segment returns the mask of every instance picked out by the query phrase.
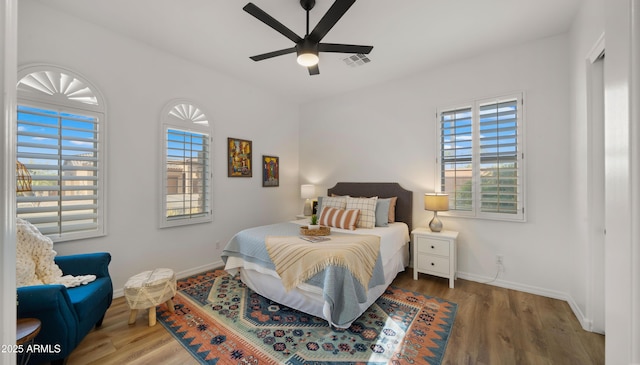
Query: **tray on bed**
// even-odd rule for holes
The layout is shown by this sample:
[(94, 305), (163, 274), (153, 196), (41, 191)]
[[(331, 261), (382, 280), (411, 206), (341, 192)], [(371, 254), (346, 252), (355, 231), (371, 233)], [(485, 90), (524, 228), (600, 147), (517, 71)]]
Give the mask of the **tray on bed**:
[(317, 229), (314, 230), (308, 229), (308, 226), (301, 226), (300, 229), (300, 233), (301, 235), (310, 236), (325, 236), (330, 234), (330, 227), (326, 226), (321, 226)]

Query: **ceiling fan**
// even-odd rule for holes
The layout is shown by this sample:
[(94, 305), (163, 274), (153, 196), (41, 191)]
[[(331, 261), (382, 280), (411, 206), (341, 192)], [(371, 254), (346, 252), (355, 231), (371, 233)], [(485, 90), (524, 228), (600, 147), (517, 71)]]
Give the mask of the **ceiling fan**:
[(306, 12), (306, 35), (302, 38), (277, 20), (252, 3), (248, 3), (242, 9), (256, 18), (283, 35), (295, 43), (294, 47), (284, 49), (249, 57), (255, 61), (259, 61), (286, 54), (297, 52), (297, 62), (301, 65), (307, 67), (310, 75), (315, 75), (319, 74), (318, 62), (319, 61), (318, 52), (325, 52), (363, 54), (369, 54), (374, 46), (350, 45), (346, 44), (320, 43), (329, 31), (355, 2), (357, 0), (336, 0), (326, 13), (311, 32), (309, 32), (309, 13), (315, 4), (315, 0), (300, 0), (300, 4)]

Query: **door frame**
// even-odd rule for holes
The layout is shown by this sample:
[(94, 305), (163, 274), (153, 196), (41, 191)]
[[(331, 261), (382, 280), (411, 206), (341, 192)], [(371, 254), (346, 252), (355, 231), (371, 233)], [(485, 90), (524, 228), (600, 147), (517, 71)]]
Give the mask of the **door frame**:
[(586, 59), (587, 104), (587, 226), (588, 248), (586, 314), (588, 330), (590, 331), (604, 334), (605, 328), (605, 279), (604, 255), (605, 249), (605, 185), (604, 114), (604, 71), (605, 37), (604, 32), (593, 46)]

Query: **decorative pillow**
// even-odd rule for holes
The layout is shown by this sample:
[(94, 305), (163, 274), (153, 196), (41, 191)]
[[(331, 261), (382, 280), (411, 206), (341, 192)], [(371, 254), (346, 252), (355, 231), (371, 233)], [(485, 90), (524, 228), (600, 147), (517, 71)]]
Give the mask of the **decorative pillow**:
[(360, 211), (357, 209), (341, 209), (330, 207), (324, 207), (320, 217), (319, 224), (321, 225), (328, 226), (345, 229), (354, 230), (356, 229), (356, 224)]
[(356, 226), (359, 228), (374, 228), (376, 219), (375, 218), (375, 214), (377, 199), (377, 197), (367, 198), (356, 198), (346, 197), (346, 209), (360, 209), (360, 214)]
[(320, 217), (322, 213), (322, 209), (325, 207), (332, 207), (340, 209), (346, 209), (346, 197), (324, 197), (318, 197), (317, 216)]
[(391, 200), (390, 198), (383, 199), (379, 198), (377, 200), (375, 212), (375, 227), (387, 227), (389, 222), (389, 211)]
[(397, 197), (391, 197), (390, 200), (389, 212), (388, 221), (390, 223), (394, 223), (395, 221), (395, 211), (397, 199)]

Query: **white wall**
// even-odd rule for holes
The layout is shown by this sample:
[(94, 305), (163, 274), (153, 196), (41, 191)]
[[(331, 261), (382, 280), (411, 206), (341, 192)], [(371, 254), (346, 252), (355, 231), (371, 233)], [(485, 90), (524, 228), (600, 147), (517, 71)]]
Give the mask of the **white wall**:
[(461, 277), (481, 281), (492, 279), (496, 272), (495, 254), (503, 254), (505, 271), (496, 284), (569, 300), (573, 282), (571, 273), (574, 268), (574, 244), (575, 234), (571, 203), (571, 160), (569, 38), (563, 35), (489, 53), (483, 56), (456, 62), (400, 80), (304, 105), (300, 112), (305, 116), (300, 125), (300, 179), (320, 185), (323, 192), (337, 181), (395, 181), (414, 192), (414, 227), (425, 226), (432, 213), (423, 210), (422, 195), (435, 190), (435, 152), (436, 108), (477, 98), (489, 97), (520, 90), (525, 92), (527, 223), (516, 223), (443, 217), (445, 228), (459, 231), (458, 268)]
[[(251, 86), (169, 54), (164, 53), (73, 17), (55, 11), (39, 3), (26, 1), (19, 4), (19, 25), (18, 58), (19, 65), (31, 63), (52, 63), (78, 72), (97, 86), (106, 98), (108, 151), (107, 201), (108, 235), (97, 239), (59, 243), (54, 246), (59, 255), (81, 252), (108, 251), (114, 256), (110, 268), (116, 290), (121, 289), (128, 277), (138, 272), (157, 267), (169, 267), (180, 273), (220, 263), (220, 251), (232, 235), (242, 228), (293, 218), (300, 210), (298, 175), (298, 108)], [(204, 109), (213, 124), (214, 148), (213, 152), (214, 170), (213, 187), (214, 223), (163, 229), (158, 229), (160, 148), (160, 113), (165, 104), (175, 98), (192, 99)], [(226, 146), (227, 136), (253, 140), (253, 178), (227, 178)], [(280, 187), (262, 188), (260, 162), (262, 154), (280, 156)]]

